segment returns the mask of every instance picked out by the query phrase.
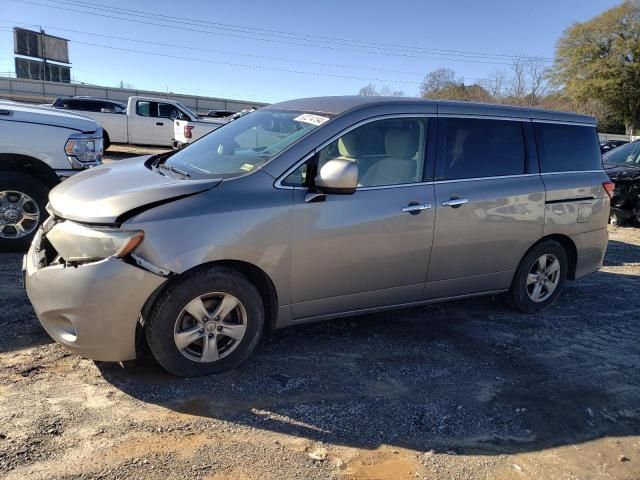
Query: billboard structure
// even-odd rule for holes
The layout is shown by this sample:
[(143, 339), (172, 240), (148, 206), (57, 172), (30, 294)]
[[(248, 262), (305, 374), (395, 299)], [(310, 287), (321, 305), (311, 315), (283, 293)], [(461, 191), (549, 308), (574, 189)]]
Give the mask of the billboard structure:
[(70, 65), (68, 49), (68, 40), (47, 34), (42, 30), (40, 32), (14, 27), (14, 40), (15, 68), (17, 77), (36, 80), (43, 80), (70, 83)]

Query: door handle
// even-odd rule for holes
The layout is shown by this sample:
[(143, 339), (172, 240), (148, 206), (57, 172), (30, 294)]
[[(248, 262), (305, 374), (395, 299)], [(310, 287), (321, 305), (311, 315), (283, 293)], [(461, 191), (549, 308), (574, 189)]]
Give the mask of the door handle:
[(156, 125), (158, 126), (162, 126), (165, 124), (162, 122), (156, 122)]
[(411, 202), (410, 204), (406, 206), (401, 209), (403, 213), (409, 213), (413, 215), (417, 215), (418, 214), (423, 210), (431, 209), (432, 207), (429, 203), (422, 204), (415, 202)]
[(457, 208), (460, 206), (469, 202), (469, 200), (465, 198), (451, 198), (450, 200), (446, 201), (442, 201), (442, 203), (441, 203), (443, 207), (449, 206), (453, 208)]

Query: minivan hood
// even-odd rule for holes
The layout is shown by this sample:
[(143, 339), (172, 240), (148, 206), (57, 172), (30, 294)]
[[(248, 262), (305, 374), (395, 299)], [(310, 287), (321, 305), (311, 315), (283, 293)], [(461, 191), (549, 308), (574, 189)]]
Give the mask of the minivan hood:
[(146, 164), (151, 156), (145, 156), (120, 161), (110, 164), (92, 168), (72, 176), (51, 190), (49, 197), (50, 207), (55, 215), (67, 219), (86, 223), (105, 224), (117, 223), (122, 215), (145, 206), (151, 207), (160, 203), (206, 191), (220, 184), (221, 179), (186, 180), (165, 176), (156, 171), (152, 171)]

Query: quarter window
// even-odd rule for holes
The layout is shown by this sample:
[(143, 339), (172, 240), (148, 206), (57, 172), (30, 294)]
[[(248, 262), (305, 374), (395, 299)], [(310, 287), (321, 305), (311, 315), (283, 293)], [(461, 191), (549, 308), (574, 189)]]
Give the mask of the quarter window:
[(446, 135), (444, 160), (439, 177), (449, 180), (524, 174), (525, 170), (525, 146), (521, 122), (515, 121), (451, 118), (446, 120)]
[(545, 123), (534, 123), (536, 139), (539, 149), (541, 172), (553, 172), (597, 170), (602, 169), (602, 161), (596, 129), (592, 126), (587, 126)]
[(105, 105), (105, 103), (103, 102), (91, 100), (85, 100), (81, 102), (81, 106), (82, 110), (86, 111), (95, 112), (100, 112), (101, 110)]
[(80, 102), (77, 100), (66, 100), (62, 102), (61, 107), (61, 108), (66, 109), (75, 110), (79, 110), (81, 109)]

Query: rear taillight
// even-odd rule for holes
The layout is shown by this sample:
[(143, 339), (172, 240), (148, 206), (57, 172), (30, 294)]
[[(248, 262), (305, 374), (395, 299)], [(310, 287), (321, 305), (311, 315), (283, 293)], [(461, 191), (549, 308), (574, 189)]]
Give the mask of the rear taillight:
[(192, 138), (192, 131), (194, 127), (193, 125), (184, 125), (184, 134), (185, 138)]
[(614, 196), (613, 195), (615, 187), (615, 183), (610, 181), (606, 181), (608, 182), (603, 182), (602, 185), (604, 189), (608, 195), (610, 199)]

